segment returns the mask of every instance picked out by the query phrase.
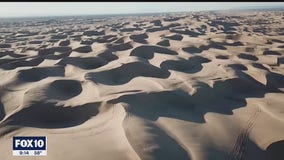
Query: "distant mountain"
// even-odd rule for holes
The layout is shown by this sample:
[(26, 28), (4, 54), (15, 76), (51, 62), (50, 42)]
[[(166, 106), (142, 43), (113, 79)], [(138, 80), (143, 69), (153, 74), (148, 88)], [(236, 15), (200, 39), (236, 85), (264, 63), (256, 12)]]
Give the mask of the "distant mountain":
[(250, 6), (244, 7), (232, 8), (232, 10), (254, 10), (269, 11), (274, 11), (279, 10), (283, 11), (282, 10), (284, 11), (284, 2), (283, 5), (275, 5), (259, 6)]

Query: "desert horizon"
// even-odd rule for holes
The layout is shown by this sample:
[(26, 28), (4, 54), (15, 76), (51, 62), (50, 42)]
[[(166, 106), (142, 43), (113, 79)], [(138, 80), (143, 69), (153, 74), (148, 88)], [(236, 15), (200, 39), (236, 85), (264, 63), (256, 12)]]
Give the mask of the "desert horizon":
[[(151, 13), (138, 13), (103, 15), (81, 15), (16, 18), (0, 18), (0, 160), (26, 160), (30, 159), (51, 160), (75, 160), (79, 159), (90, 160), (251, 160), (284, 160), (284, 11), (276, 9), (221, 10)], [(38, 157), (22, 156), (13, 156), (12, 139), (16, 136), (45, 136), (47, 140), (47, 155)]]

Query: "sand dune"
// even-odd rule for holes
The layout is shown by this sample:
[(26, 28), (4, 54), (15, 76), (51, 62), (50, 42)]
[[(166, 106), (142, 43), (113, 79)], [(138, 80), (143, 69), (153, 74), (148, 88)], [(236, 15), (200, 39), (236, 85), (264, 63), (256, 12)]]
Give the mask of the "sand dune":
[(29, 21), (29, 27), (23, 23), (1, 22), (0, 56), (0, 159), (31, 159), (27, 157), (12, 157), (12, 136), (47, 136), (47, 156), (39, 158), (43, 160), (75, 160), (79, 159), (90, 160), (98, 159), (103, 160), (203, 160), (212, 159), (257, 160), (283, 160), (284, 136), (284, 55), (283, 18), (283, 12), (266, 12), (242, 12), (238, 13), (218, 12), (202, 12), (132, 17), (110, 17), (100, 20), (87, 18), (59, 19), (40, 21), (36, 19)]

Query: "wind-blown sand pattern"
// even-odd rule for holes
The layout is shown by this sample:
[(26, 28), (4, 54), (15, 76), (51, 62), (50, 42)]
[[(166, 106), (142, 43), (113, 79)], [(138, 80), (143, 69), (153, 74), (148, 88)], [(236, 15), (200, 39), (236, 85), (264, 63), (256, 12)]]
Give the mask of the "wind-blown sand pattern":
[(73, 19), (37, 19), (26, 21), (1, 21), (0, 28), (0, 160), (18, 159), (25, 160), (38, 158), (12, 156), (12, 136), (47, 136), (47, 156), (40, 157), (41, 160), (95, 160), (228, 160), (283, 160), (284, 136), (284, 12), (269, 12), (241, 12), (237, 13), (217, 12), (202, 12), (149, 16), (109, 17), (102, 19), (83, 18)]

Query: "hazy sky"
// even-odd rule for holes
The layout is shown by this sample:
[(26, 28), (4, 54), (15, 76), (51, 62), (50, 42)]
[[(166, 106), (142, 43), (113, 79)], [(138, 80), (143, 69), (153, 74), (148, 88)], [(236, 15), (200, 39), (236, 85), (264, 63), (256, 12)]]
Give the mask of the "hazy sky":
[(71, 15), (110, 14), (117, 14), (129, 13), (166, 12), (170, 12), (208, 10), (228, 9), (241, 7), (260, 6), (284, 6), (284, 2), (263, 2), (259, 3), (253, 2), (0, 2), (0, 17), (14, 17), (37, 16), (54, 16), (67, 15)]

